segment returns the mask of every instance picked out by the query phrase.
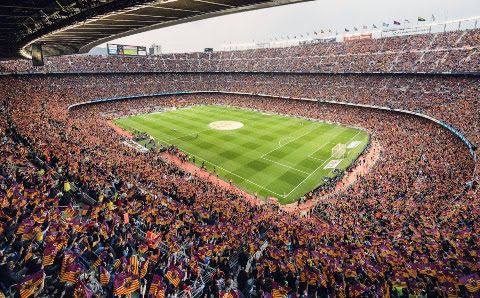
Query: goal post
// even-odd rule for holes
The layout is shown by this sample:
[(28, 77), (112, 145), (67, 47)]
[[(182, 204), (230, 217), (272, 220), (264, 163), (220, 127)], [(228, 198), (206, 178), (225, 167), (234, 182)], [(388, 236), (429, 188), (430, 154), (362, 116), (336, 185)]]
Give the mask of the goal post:
[(347, 149), (347, 148), (346, 144), (343, 144), (339, 143), (333, 147), (332, 150), (331, 156), (335, 158), (342, 158), (345, 156)]

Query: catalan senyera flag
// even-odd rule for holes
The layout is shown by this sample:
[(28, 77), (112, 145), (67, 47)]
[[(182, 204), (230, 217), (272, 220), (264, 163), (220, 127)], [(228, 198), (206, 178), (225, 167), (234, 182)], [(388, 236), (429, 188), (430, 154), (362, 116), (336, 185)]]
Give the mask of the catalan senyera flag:
[(51, 242), (49, 244), (48, 242), (44, 250), (43, 255), (42, 263), (44, 267), (52, 265), (56, 256), (57, 252), (57, 246), (55, 243)]
[(73, 206), (70, 205), (69, 207), (65, 208), (64, 213), (65, 217), (70, 218), (74, 217), (76, 214), (75, 210), (74, 210)]
[(39, 271), (25, 278), (20, 282), (18, 283), (17, 288), (21, 298), (27, 298), (33, 295), (38, 289), (43, 282), (45, 277), (44, 269)]
[(272, 294), (273, 298), (283, 298), (287, 297), (288, 292), (287, 289), (286, 289), (277, 283), (273, 282), (272, 285)]
[(99, 275), (100, 283), (103, 285), (108, 285), (110, 278), (110, 274), (108, 270), (105, 267), (101, 266), (99, 268)]
[(175, 287), (178, 287), (182, 280), (184, 276), (184, 274), (178, 267), (174, 266), (170, 266), (170, 267), (165, 275), (165, 276), (170, 283)]
[(132, 255), (129, 260), (130, 267), (133, 274), (138, 275), (139, 273), (139, 260), (137, 255)]
[(146, 275), (148, 271), (149, 261), (150, 260), (145, 260), (142, 265), (140, 269), (140, 274), (138, 275), (142, 278), (144, 278)]
[(162, 280), (161, 276), (159, 275), (154, 275), (148, 292), (149, 297), (158, 298), (163, 298), (165, 297), (165, 293), (166, 287)]
[(75, 283), (78, 281), (79, 277), (83, 270), (83, 267), (79, 264), (75, 262), (74, 262), (69, 265), (68, 265), (60, 276), (60, 281), (65, 282)]
[(77, 256), (77, 254), (71, 251), (65, 251), (64, 254), (64, 258), (63, 256), (62, 263), (60, 272), (60, 276), (64, 273), (67, 267), (74, 262)]
[(140, 281), (138, 277), (138, 276), (130, 274), (120, 273), (115, 276), (114, 281), (114, 295), (120, 296), (123, 295), (128, 295), (133, 293), (139, 289), (140, 287)]

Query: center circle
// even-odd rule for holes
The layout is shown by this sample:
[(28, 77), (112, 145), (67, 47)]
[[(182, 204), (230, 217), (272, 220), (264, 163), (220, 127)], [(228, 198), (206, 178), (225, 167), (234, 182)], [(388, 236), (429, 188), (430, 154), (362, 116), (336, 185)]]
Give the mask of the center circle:
[(235, 130), (243, 127), (245, 125), (241, 122), (235, 121), (214, 121), (209, 124), (209, 127), (213, 129), (220, 130)]

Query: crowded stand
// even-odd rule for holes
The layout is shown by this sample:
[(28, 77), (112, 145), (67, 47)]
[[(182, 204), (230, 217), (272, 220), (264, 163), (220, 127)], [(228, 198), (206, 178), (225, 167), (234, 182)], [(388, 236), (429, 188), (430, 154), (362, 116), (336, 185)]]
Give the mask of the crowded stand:
[(323, 73), (382, 72), (405, 72), (409, 73), (422, 72), (432, 73), (455, 72), (478, 72), (480, 68), (480, 29), (471, 29), (448, 32), (421, 34), (373, 39), (349, 40), (337, 42), (314, 42), (281, 48), (256, 49), (237, 51), (217, 51), (209, 53), (180, 53), (143, 57), (123, 57), (76, 55), (46, 58), (46, 66), (33, 68), (26, 60), (10, 60), (0, 62), (0, 73), (26, 73), (37, 72), (41, 73), (72, 72), (302, 72)]
[[(275, 96), (308, 98), (379, 106), (423, 113), (451, 125), (474, 143), (480, 143), (478, 79), (470, 76), (279, 74), (184, 74), (143, 74), (105, 74), (6, 76), (0, 77), (1, 111), (0, 221), (1, 295), (26, 297), (106, 297), (135, 295), (151, 297), (287, 297), (435, 297), (477, 297), (480, 293), (479, 261), (480, 203), (476, 183), (466, 185), (476, 178), (475, 168), (478, 164), (462, 141), (440, 125), (419, 117), (386, 110), (258, 96), (264, 94)], [(381, 151), (380, 157), (368, 172), (348, 188), (327, 195), (311, 194), (318, 203), (309, 217), (287, 212), (276, 205), (251, 202), (237, 193), (182, 170), (153, 151), (141, 152), (122, 143), (128, 136), (118, 134), (109, 123), (115, 117), (202, 104), (215, 104), (255, 109), (340, 123), (367, 129)], [(68, 56), (53, 58), (63, 62), (45, 66), (50, 72), (130, 70), (152, 70), (142, 59)], [(405, 47), (442, 49), (449, 44), (441, 39), (458, 40), (461, 46), (478, 46), (478, 31), (465, 31), (456, 36), (427, 35), (409, 43), (399, 42)], [(323, 44), (285, 49), (257, 50), (271, 66), (293, 57), (303, 62), (292, 67), (301, 71), (308, 62), (301, 56), (323, 50)], [(196, 63), (189, 62), (188, 69), (218, 64), (202, 53), (182, 55), (185, 61), (194, 55)], [(242, 60), (254, 57), (253, 51), (215, 53), (221, 57), (240, 55)], [(136, 99), (80, 104), (88, 101), (123, 96), (140, 96)], [(374, 53), (379, 45), (372, 41), (351, 51)], [(179, 70), (187, 69), (174, 58), (164, 64)], [(226, 68), (240, 68), (242, 62), (224, 59)], [(395, 41), (385, 39), (381, 47), (395, 49)], [(218, 91), (214, 93), (180, 94), (186, 91)], [(167, 92), (179, 94), (147, 97), (142, 96)], [(97, 64), (97, 59), (104, 59), (118, 64)], [(248, 64), (248, 69), (262, 67), (260, 62)], [(357, 63), (352, 59), (341, 63), (351, 65)], [(331, 60), (332, 69), (341, 58)], [(25, 70), (18, 61), (18, 73)], [(349, 49), (341, 48), (338, 52), (349, 53)]]

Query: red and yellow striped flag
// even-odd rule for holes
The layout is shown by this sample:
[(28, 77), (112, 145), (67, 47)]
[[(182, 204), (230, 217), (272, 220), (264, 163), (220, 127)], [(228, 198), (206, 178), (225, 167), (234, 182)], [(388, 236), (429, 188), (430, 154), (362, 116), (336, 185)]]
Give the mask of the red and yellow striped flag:
[(108, 285), (110, 278), (110, 274), (107, 269), (101, 266), (99, 268), (99, 275), (100, 283), (103, 285)]
[(150, 260), (145, 260), (141, 267), (139, 276), (142, 278), (144, 278), (146, 275), (148, 271), (149, 261)]
[(63, 273), (63, 274), (60, 275), (60, 281), (65, 282), (75, 283), (78, 281), (79, 277), (83, 270), (82, 266), (79, 264), (75, 262), (67, 266)]
[(123, 295), (128, 295), (136, 291), (140, 288), (140, 281), (138, 277), (138, 276), (124, 274), (120, 273), (115, 276), (114, 281), (114, 295), (120, 296)]
[(74, 262), (76, 258), (76, 254), (70, 251), (66, 251), (65, 253), (64, 251), (64, 256), (62, 260), (61, 270), (60, 271), (60, 275), (62, 275), (65, 271), (68, 266)]
[(36, 292), (43, 282), (45, 277), (45, 275), (44, 270), (41, 270), (22, 280), (17, 286), (18, 291), (21, 298), (27, 298), (31, 296)]
[(163, 298), (165, 297), (165, 293), (166, 287), (161, 278), (160, 275), (154, 275), (152, 279), (152, 280), (149, 291), (148, 293), (150, 297), (159, 298)]
[(273, 282), (272, 283), (272, 294), (273, 298), (283, 298), (287, 297), (288, 291), (283, 287), (277, 283)]
[(139, 260), (137, 255), (132, 255), (130, 258), (129, 262), (131, 270), (131, 271), (133, 274), (138, 275), (139, 273)]
[(64, 214), (66, 218), (71, 218), (75, 216), (76, 214), (76, 213), (73, 207), (71, 206), (70, 206), (66, 208), (65, 207)]
[(178, 287), (182, 280), (184, 275), (182, 271), (178, 268), (174, 266), (171, 266), (168, 270), (165, 276), (170, 283), (175, 287)]
[(56, 256), (57, 252), (57, 245), (54, 243), (51, 242), (47, 244), (44, 250), (43, 255), (42, 263), (44, 267), (52, 265)]

